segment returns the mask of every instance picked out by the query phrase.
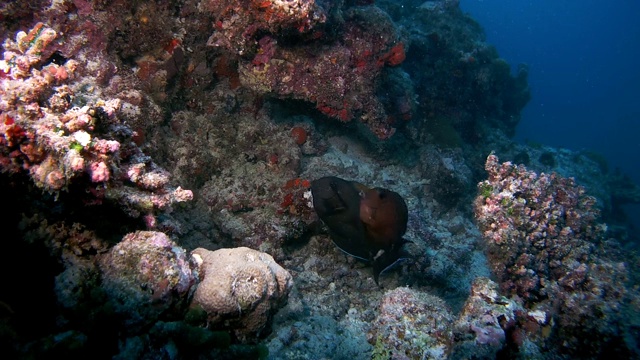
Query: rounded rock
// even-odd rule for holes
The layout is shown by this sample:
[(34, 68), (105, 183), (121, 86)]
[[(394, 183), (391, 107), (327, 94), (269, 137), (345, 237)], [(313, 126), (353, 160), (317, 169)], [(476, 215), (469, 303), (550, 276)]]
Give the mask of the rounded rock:
[(292, 277), (286, 270), (276, 263), (270, 255), (244, 247), (229, 249), (222, 249), (215, 251), (211, 251), (201, 248), (196, 249), (191, 253), (197, 265), (201, 280), (195, 292), (191, 307), (200, 306), (207, 312), (209, 326), (213, 328), (223, 328), (233, 330), (237, 338), (244, 339), (260, 335), (266, 330), (273, 314), (277, 308), (285, 303), (289, 292), (292, 286)]
[(98, 261), (102, 274), (102, 286), (117, 312), (125, 316), (125, 322), (130, 325), (143, 325), (152, 323), (165, 313), (173, 310), (178, 311), (182, 308), (189, 296), (191, 288), (195, 281), (186, 251), (178, 246), (163, 233), (150, 231), (139, 231), (127, 235), (103, 257)]

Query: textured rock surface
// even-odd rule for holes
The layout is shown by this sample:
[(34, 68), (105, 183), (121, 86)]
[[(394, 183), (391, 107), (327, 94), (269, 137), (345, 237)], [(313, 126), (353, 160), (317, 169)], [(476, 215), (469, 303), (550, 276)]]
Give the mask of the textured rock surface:
[(264, 333), (274, 311), (285, 302), (292, 285), (292, 277), (286, 270), (276, 263), (270, 255), (248, 248), (243, 247), (211, 251), (201, 248), (193, 250), (192, 255), (199, 267), (199, 272), (202, 279), (194, 295), (192, 306), (200, 306), (207, 312), (209, 326), (215, 328), (231, 328), (239, 338), (246, 338)]
[(180, 307), (188, 296), (191, 288), (195, 280), (185, 250), (179, 247), (162, 232), (139, 231), (127, 235), (102, 258), (99, 263), (103, 276), (102, 286), (117, 312), (122, 314), (127, 318), (126, 323), (133, 325), (141, 325), (153, 323), (157, 319), (165, 312)]
[(450, 325), (454, 320), (445, 302), (436, 296), (402, 287), (387, 292), (382, 299), (379, 313), (370, 336), (370, 342), (375, 343), (374, 355), (395, 359), (447, 359), (453, 338)]
[(454, 333), (457, 341), (454, 354), (460, 358), (469, 357), (473, 355), (483, 358), (495, 358), (507, 341), (507, 337), (504, 329), (509, 323), (513, 324), (516, 317), (516, 311), (523, 311), (521, 307), (514, 301), (501, 296), (497, 284), (486, 277), (478, 277), (473, 282), (470, 295), (454, 325)]

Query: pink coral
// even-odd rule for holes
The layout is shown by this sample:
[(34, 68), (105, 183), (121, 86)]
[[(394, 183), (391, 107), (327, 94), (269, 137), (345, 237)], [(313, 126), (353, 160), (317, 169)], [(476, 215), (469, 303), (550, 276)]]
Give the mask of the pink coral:
[[(499, 165), (496, 155), (490, 155), (485, 166), (490, 178), (478, 185), (481, 193), (475, 201), (476, 218), (486, 240), (490, 258), (496, 272), (503, 280), (503, 289), (509, 292), (514, 292), (525, 299), (531, 300), (548, 295), (550, 283), (543, 281), (549, 278), (557, 279), (569, 272), (575, 272), (593, 251), (593, 242), (601, 235), (600, 227), (594, 222), (599, 212), (594, 208), (595, 198), (584, 195), (584, 189), (575, 185), (574, 180), (561, 177), (555, 174), (538, 174), (528, 171), (522, 166), (515, 166), (508, 162)], [(566, 262), (568, 256), (577, 262)]]
[(93, 163), (90, 165), (91, 177), (92, 182), (104, 182), (109, 180), (110, 174), (106, 164), (103, 162), (96, 162), (98, 163)]
[[(82, 199), (87, 204), (101, 203), (108, 187), (108, 198), (120, 202), (134, 216), (168, 208), (172, 203), (190, 199), (192, 194), (186, 190), (174, 190), (165, 188), (169, 180), (168, 173), (150, 161), (132, 141), (134, 132), (124, 122), (134, 122), (140, 118), (141, 96), (136, 90), (121, 92), (121, 97), (103, 100), (95, 96), (115, 89), (106, 90), (100, 86), (99, 82), (113, 76), (114, 64), (97, 48), (77, 46), (84, 37), (70, 37), (58, 42), (59, 32), (39, 22), (29, 32), (18, 32), (14, 40), (8, 38), (4, 43), (4, 50), (0, 66), (0, 164), (2, 172), (28, 172), (36, 185), (50, 192), (68, 190), (72, 184), (87, 188), (80, 196), (95, 196), (91, 199)], [(55, 53), (76, 54), (78, 59), (65, 59), (64, 64), (48, 63)], [(72, 105), (75, 97), (82, 97), (87, 105), (80, 107)], [(132, 183), (122, 183), (122, 173), (129, 175)], [(136, 176), (130, 175), (127, 169), (140, 168)], [(122, 86), (122, 82), (114, 81), (114, 87)], [(95, 41), (105, 40), (96, 35)], [(92, 90), (86, 91), (88, 84)]]
[(617, 332), (616, 324), (619, 320), (621, 303), (626, 293), (625, 285), (626, 271), (624, 264), (614, 262), (604, 256), (608, 250), (603, 247), (605, 226), (596, 222), (598, 215), (594, 198), (585, 194), (585, 190), (575, 184), (575, 180), (554, 174), (537, 174), (528, 170), (522, 165), (516, 166), (508, 162), (500, 164), (496, 155), (489, 155), (485, 166), (490, 178), (478, 184), (479, 194), (475, 201), (475, 214), (478, 225), (483, 234), (489, 264), (498, 277), (502, 290), (511, 296), (516, 296), (523, 300), (526, 307), (544, 309), (555, 317), (566, 348), (576, 354), (589, 349), (601, 348), (603, 339)]

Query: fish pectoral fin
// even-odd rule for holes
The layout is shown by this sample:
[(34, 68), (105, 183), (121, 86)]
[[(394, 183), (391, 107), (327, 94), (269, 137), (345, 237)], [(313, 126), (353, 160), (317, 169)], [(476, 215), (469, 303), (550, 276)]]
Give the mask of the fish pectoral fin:
[(399, 247), (392, 247), (385, 249), (380, 249), (376, 254), (372, 254), (370, 258), (371, 263), (372, 263), (374, 279), (377, 285), (379, 285), (379, 276), (383, 273), (406, 261), (413, 261), (414, 259), (412, 255), (404, 249), (403, 250), (402, 245), (411, 242), (403, 239)]
[(332, 191), (332, 196), (323, 199), (324, 204), (332, 209), (336, 212), (344, 211), (348, 209), (349, 207), (347, 203), (341, 195), (340, 190), (335, 182), (331, 182), (330, 187)]
[(327, 215), (331, 215), (346, 211), (348, 209), (347, 208), (341, 198), (337, 197), (333, 197), (325, 200), (324, 203)]
[(380, 249), (373, 257), (373, 260), (371, 261), (375, 261), (385, 254), (385, 250), (384, 249)]
[(386, 270), (389, 266), (395, 262), (395, 259), (392, 259), (393, 255), (391, 252), (384, 249), (380, 249), (376, 254), (372, 254), (371, 259), (373, 270), (374, 279), (375, 283), (379, 286), (379, 278), (380, 274)]

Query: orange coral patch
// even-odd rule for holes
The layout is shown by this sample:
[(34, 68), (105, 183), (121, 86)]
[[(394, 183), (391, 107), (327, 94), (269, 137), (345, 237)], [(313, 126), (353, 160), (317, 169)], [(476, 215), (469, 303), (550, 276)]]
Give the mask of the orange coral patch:
[(402, 41), (391, 48), (389, 52), (388, 52), (380, 59), (385, 63), (390, 66), (396, 66), (402, 63), (406, 59), (406, 55), (404, 50), (404, 46)]

